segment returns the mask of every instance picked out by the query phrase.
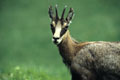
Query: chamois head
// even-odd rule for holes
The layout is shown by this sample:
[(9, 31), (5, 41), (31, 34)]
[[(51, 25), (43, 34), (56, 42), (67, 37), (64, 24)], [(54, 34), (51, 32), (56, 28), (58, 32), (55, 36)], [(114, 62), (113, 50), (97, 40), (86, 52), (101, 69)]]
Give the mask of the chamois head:
[(64, 8), (62, 13), (61, 18), (59, 18), (57, 8), (57, 6), (55, 6), (55, 9), (56, 15), (54, 15), (54, 12), (51, 5), (49, 8), (49, 12), (48, 10), (49, 14), (49, 15), (51, 19), (51, 24), (50, 24), (53, 35), (52, 41), (56, 44), (58, 45), (58, 43), (59, 45), (62, 40), (64, 35), (67, 31), (70, 23), (72, 19), (74, 13), (72, 8), (71, 7), (66, 18), (64, 18), (64, 14), (66, 9), (66, 7)]

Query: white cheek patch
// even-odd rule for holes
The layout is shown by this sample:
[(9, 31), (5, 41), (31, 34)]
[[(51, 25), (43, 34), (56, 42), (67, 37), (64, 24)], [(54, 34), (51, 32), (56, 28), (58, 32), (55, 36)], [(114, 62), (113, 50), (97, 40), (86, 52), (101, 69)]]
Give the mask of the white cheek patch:
[(52, 23), (55, 27), (55, 21), (54, 21)]
[(62, 27), (56, 27), (55, 32), (53, 36), (53, 37), (58, 38), (60, 38), (61, 28)]
[(57, 45), (61, 43), (62, 39), (63, 38), (61, 38), (56, 41), (58, 42)]
[(68, 23), (64, 23), (64, 26), (68, 25), (66, 24)]

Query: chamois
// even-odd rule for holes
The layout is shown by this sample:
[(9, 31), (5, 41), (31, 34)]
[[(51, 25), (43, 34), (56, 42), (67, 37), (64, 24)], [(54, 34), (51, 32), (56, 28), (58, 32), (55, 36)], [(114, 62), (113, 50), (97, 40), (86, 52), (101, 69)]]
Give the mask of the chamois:
[(62, 57), (63, 61), (69, 69), (71, 73), (72, 77), (72, 80), (120, 80), (120, 42), (112, 42), (102, 41), (84, 42), (78, 42), (72, 39), (70, 35), (70, 33), (68, 29), (70, 23), (74, 14), (73, 8), (70, 8), (70, 9), (66, 18), (64, 18), (64, 14), (66, 9), (66, 6), (64, 9), (62, 13), (62, 14), (61, 18), (59, 18), (57, 9), (57, 5), (55, 8), (55, 11), (56, 15), (54, 15), (54, 12), (52, 6), (50, 6), (48, 12), (51, 19), (51, 29), (53, 36), (52, 40), (57, 46), (59, 50), (60, 54)]

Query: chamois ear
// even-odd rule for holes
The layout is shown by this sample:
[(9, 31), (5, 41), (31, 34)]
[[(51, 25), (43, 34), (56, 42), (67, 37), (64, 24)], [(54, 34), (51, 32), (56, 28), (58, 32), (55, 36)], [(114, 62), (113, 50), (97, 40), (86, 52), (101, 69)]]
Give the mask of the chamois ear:
[(49, 8), (48, 14), (49, 13), (50, 18), (53, 20), (54, 18), (54, 13), (51, 5)]
[(74, 14), (73, 8), (70, 8), (69, 12), (66, 18), (66, 21), (69, 23), (71, 21)]

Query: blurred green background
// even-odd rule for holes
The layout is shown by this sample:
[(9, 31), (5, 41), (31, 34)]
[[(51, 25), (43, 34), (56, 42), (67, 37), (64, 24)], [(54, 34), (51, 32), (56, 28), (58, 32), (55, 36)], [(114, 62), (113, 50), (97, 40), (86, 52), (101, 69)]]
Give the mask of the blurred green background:
[(72, 21), (72, 23), (69, 28), (71, 33), (71, 36), (75, 38), (76, 40), (81, 41), (120, 41), (120, 0), (0, 0), (0, 80), (70, 80), (70, 75), (68, 70), (62, 62), (62, 58), (59, 54), (57, 47), (53, 44), (51, 40), (52, 38), (52, 34), (50, 28), (50, 20), (48, 14), (48, 8), (50, 5), (55, 6), (56, 4), (58, 5), (59, 15), (61, 15), (61, 13), (65, 5), (69, 6), (68, 7), (66, 13), (70, 9), (68, 8), (73, 7), (75, 14), (74, 18)]

